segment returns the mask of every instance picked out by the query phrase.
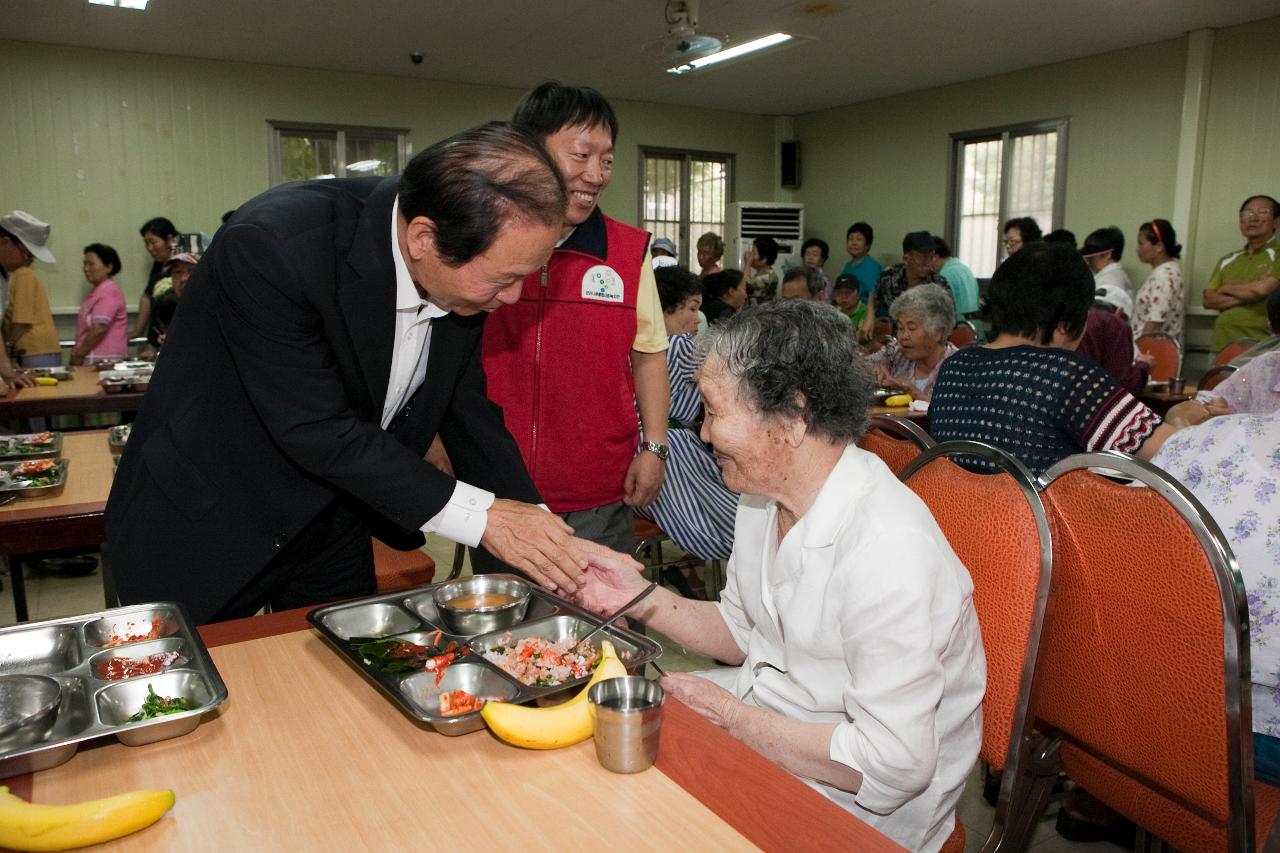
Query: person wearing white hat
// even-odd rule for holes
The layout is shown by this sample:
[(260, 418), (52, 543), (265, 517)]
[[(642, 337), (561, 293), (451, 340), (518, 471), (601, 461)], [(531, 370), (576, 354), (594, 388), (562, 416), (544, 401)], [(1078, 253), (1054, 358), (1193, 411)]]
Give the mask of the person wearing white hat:
[(30, 266), (37, 259), (51, 264), (56, 260), (47, 245), (51, 227), (20, 209), (0, 217), (0, 264), (9, 280), (10, 296), (3, 320), (3, 337), (19, 355), (23, 367), (57, 366), (61, 364), (60, 344), (44, 286)]

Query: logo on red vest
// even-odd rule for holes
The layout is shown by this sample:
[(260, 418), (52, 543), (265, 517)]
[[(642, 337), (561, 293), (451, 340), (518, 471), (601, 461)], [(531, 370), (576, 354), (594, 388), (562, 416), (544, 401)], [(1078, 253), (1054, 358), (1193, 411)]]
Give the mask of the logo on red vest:
[(606, 265), (598, 265), (590, 267), (583, 276), (581, 295), (583, 299), (589, 299), (621, 304), (624, 298), (624, 284), (619, 274), (613, 269)]

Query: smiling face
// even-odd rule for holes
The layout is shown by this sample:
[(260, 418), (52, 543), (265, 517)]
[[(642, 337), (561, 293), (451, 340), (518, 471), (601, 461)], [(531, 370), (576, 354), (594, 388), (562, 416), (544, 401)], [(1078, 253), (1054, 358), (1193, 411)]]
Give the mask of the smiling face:
[(565, 217), (566, 226), (577, 226), (586, 221), (598, 204), (599, 195), (605, 190), (611, 181), (614, 157), (614, 147), (609, 129), (603, 125), (592, 127), (564, 127), (544, 139), (544, 147), (556, 164), (567, 188), (569, 199)]
[(487, 251), (458, 266), (447, 265), (435, 249), (435, 224), (425, 217), (417, 217), (411, 222), (400, 225), (401, 251), (414, 281), (420, 292), (438, 307), (465, 316), (494, 310), (504, 304), (513, 304), (519, 300), (523, 279), (543, 266), (549, 258), (559, 236), (559, 228), (543, 224), (513, 221), (500, 225), (498, 234)]
[(699, 372), (697, 383), (704, 405), (704, 419), (700, 435), (703, 441), (710, 444), (716, 461), (722, 471), (725, 484), (732, 490), (749, 494), (769, 495), (773, 493), (771, 474), (777, 471), (779, 455), (785, 443), (780, 425), (760, 415), (754, 408), (740, 400), (736, 383), (719, 360), (709, 357)]

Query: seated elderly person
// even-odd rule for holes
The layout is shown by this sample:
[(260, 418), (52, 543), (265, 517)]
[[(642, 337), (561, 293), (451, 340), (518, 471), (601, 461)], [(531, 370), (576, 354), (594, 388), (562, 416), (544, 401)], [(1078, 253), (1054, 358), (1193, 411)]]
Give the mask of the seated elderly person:
[[(738, 666), (701, 675), (671, 674), (661, 684), (675, 697), (910, 850), (937, 851), (953, 829), (955, 806), (979, 749), (985, 664), (969, 576), (924, 504), (875, 456), (854, 445), (866, 426), (872, 383), (842, 316), (829, 308), (794, 299), (748, 309), (699, 339), (705, 356), (696, 379), (706, 407), (701, 437), (710, 443), (728, 486), (743, 494), (737, 514), (734, 549), (721, 602), (690, 601), (660, 588), (632, 611), (632, 615), (688, 649)], [(621, 605), (645, 586), (638, 572), (593, 566), (586, 571), (578, 600), (601, 614)]]
[(824, 283), (819, 271), (807, 266), (789, 268), (783, 277), (778, 298), (787, 299), (797, 299), (825, 303), (824, 294)]
[[(942, 363), (929, 406), (930, 433), (936, 441), (967, 439), (992, 444), (1017, 458), (1038, 475), (1064, 457), (1083, 451), (1115, 450), (1150, 459), (1174, 429), (1125, 390), (1099, 366), (1076, 353), (1094, 297), (1094, 279), (1082, 258), (1066, 244), (1038, 242), (1025, 247), (996, 268), (988, 293), (992, 339), (986, 345), (966, 347)], [(974, 458), (961, 461), (976, 471), (990, 470), (990, 465)]]
[(896, 338), (866, 358), (874, 368), (879, 385), (908, 393), (915, 399), (929, 400), (942, 362), (958, 350), (948, 339), (956, 323), (955, 307), (950, 292), (937, 284), (922, 284), (905, 292), (894, 300), (890, 308), (890, 314), (896, 324)]
[(714, 325), (728, 319), (742, 309), (748, 298), (748, 289), (743, 273), (735, 269), (727, 269), (703, 277), (704, 295), (701, 310), (710, 325)]

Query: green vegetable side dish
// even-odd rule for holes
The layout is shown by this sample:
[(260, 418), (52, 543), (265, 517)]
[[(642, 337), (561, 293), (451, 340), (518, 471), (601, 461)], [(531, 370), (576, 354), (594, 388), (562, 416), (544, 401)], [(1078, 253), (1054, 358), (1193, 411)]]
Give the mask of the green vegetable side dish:
[(139, 712), (128, 718), (127, 722), (136, 722), (195, 709), (196, 705), (184, 697), (162, 697), (155, 693), (153, 686), (148, 684), (148, 696), (144, 701)]

